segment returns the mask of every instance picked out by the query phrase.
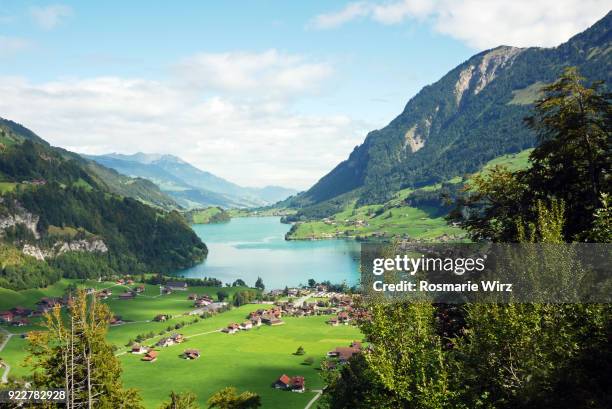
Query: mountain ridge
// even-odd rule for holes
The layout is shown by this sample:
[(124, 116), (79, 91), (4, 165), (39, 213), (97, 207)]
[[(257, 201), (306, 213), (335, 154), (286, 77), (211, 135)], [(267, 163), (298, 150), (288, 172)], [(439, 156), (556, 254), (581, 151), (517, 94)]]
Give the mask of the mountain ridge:
[[(442, 182), (451, 178), (474, 172), (488, 161), (500, 155), (519, 152), (536, 145), (535, 135), (523, 125), (523, 118), (529, 115), (531, 107), (542, 85), (552, 82), (565, 66), (577, 66), (586, 78), (609, 82), (612, 76), (612, 13), (608, 13), (605, 17), (583, 32), (572, 37), (567, 42), (552, 48), (499, 46), (476, 54), (452, 69), (437, 81), (424, 87), (406, 103), (401, 113), (386, 126), (368, 133), (363, 143), (355, 148), (346, 160), (339, 164), (309, 189), (288, 202), (290, 206), (300, 208), (303, 216), (308, 217), (309, 209), (316, 207), (318, 215), (333, 212), (335, 205), (345, 195), (357, 195), (360, 204), (381, 203), (390, 199), (394, 193), (405, 188), (415, 188)], [(321, 207), (328, 207), (329, 211), (321, 213)]]
[(297, 193), (295, 190), (279, 186), (267, 186), (259, 188), (244, 187), (228, 181), (209, 172), (199, 169), (180, 158), (169, 154), (150, 154), (139, 152), (131, 155), (114, 153), (103, 155), (82, 155), (127, 175), (140, 177), (150, 180), (160, 186), (162, 190), (174, 198), (178, 203), (187, 208), (207, 206), (238, 207), (255, 207), (269, 205)]

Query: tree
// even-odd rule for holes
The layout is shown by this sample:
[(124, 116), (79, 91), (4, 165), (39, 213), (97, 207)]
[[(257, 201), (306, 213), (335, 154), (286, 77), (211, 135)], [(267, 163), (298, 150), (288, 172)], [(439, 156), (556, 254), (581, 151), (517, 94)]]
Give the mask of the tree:
[(316, 280), (315, 280), (311, 278), (311, 279), (308, 280), (308, 286), (309, 288), (313, 288), (315, 287), (317, 283), (316, 284)]
[(265, 286), (261, 277), (258, 277), (255, 283), (255, 288), (256, 288), (262, 291), (265, 289)]
[(232, 285), (234, 287), (245, 287), (247, 286), (243, 279), (238, 279), (234, 281)]
[(304, 350), (303, 346), (299, 346), (294, 354), (295, 355), (303, 355), (305, 354), (305, 350)]
[(434, 321), (434, 306), (424, 302), (373, 302), (367, 306), (371, 319), (359, 324), (366, 338), (371, 344), (372, 352), (364, 355), (367, 364), (382, 386), (390, 392), (396, 400), (406, 402), (406, 407), (424, 409), (429, 408), (434, 409), (452, 407), (453, 392), (449, 389), (449, 372), (442, 348), (442, 341), (436, 332)]
[(575, 68), (569, 67), (554, 83), (543, 88), (544, 97), (536, 102), (533, 115), (525, 119), (526, 125), (536, 132), (540, 143), (530, 154), (531, 169), (515, 172), (510, 172), (499, 168), (473, 179), (464, 198), (458, 201), (459, 207), (450, 217), (460, 220), (474, 240), (488, 240), (505, 242), (518, 240), (516, 228), (519, 216), (523, 222), (534, 222), (537, 217), (537, 202), (541, 201), (547, 204), (554, 198), (565, 202), (565, 214), (566, 220), (563, 236), (566, 242), (578, 239), (590, 240), (589, 231), (593, 228), (601, 201), (601, 194), (610, 194), (611, 188), (609, 176), (612, 169), (612, 156), (610, 140), (612, 129), (612, 107), (610, 94), (601, 92), (601, 82), (596, 82), (587, 87)]
[[(609, 137), (612, 130), (612, 107), (610, 103), (611, 94), (601, 93), (602, 82), (596, 82), (587, 87), (575, 67), (568, 67), (557, 81), (544, 88), (545, 96), (535, 104), (535, 115), (526, 119), (527, 125), (538, 133), (540, 144), (532, 153), (533, 170), (532, 183), (545, 193), (553, 193), (570, 204), (569, 223), (570, 232), (581, 231), (589, 227), (592, 221), (592, 215), (599, 203), (600, 195), (606, 187), (606, 175), (610, 174), (612, 157)], [(582, 200), (574, 200), (570, 203), (571, 198), (578, 198)]]
[(399, 399), (391, 392), (385, 389), (376, 373), (370, 368), (362, 353), (352, 358), (338, 370), (329, 370), (324, 367), (323, 374), (327, 386), (320, 402), (320, 408), (333, 409), (397, 409), (405, 407)]
[(195, 394), (188, 392), (183, 394), (175, 393), (173, 390), (170, 395), (170, 400), (165, 402), (159, 406), (159, 409), (199, 409), (199, 405), (197, 403), (197, 399)]
[(113, 351), (112, 345), (107, 342), (105, 338), (112, 315), (107, 305), (97, 302), (95, 297), (88, 298), (84, 290), (79, 290), (70, 301), (67, 320), (63, 318), (59, 305), (46, 315), (43, 325), (48, 331), (30, 332), (27, 362), (34, 366), (33, 381), (36, 388), (63, 388), (67, 390), (67, 401), (66, 405), (68, 409), (84, 407), (105, 409), (120, 408), (141, 409), (142, 405), (138, 393), (132, 389), (124, 389), (121, 382), (121, 369), (120, 364)]
[(224, 290), (220, 290), (216, 292), (219, 303), (220, 302), (221, 302), (228, 298), (229, 296), (228, 292)]
[(312, 365), (314, 362), (314, 358), (312, 357), (307, 357), (306, 359), (305, 357), (304, 364), (307, 365)]
[(235, 387), (227, 387), (215, 393), (208, 401), (208, 408), (210, 409), (214, 408), (219, 409), (255, 409), (261, 407), (261, 400), (260, 396), (252, 392), (246, 391), (238, 395)]

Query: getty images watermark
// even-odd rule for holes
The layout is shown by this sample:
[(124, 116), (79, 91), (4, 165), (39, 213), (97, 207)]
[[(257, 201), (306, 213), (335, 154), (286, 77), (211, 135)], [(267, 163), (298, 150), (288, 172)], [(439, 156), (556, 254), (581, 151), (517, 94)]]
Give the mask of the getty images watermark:
[(610, 266), (610, 244), (443, 244), (397, 243), (393, 244), (363, 244), (361, 258), (361, 284), (364, 295), (369, 296), (422, 300), (445, 303), (488, 302), (502, 303), (509, 302), (579, 303), (588, 302), (606, 303), (611, 301), (612, 285)]

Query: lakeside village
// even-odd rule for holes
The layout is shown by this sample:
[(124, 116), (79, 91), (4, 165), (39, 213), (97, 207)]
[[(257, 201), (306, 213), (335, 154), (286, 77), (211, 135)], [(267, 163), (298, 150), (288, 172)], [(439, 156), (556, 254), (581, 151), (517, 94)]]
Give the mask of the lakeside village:
[[(255, 307), (239, 322), (229, 322), (225, 327), (212, 331), (232, 335), (264, 326), (277, 327), (285, 324), (284, 317), (330, 316), (324, 323), (330, 326), (353, 325), (362, 320), (368, 320), (368, 313), (357, 306), (359, 295), (348, 292), (333, 291), (326, 284), (316, 284), (311, 287), (277, 289), (266, 292), (262, 291), (257, 299), (248, 300), (240, 305), (251, 304)], [(192, 309), (181, 314), (186, 317), (192, 316), (196, 319), (192, 323), (220, 314), (233, 308), (234, 304), (223, 300), (219, 294), (216, 301), (211, 295), (191, 292), (188, 281), (168, 281), (159, 285), (160, 293), (152, 298), (164, 297), (168, 295), (185, 293), (185, 299), (191, 302)], [(189, 337), (179, 332), (183, 325), (189, 325), (184, 323), (167, 328), (166, 335), (154, 341), (155, 335), (151, 333), (149, 339), (130, 340), (125, 351), (117, 355), (128, 353), (142, 356), (141, 362), (155, 363), (159, 358), (158, 350), (184, 343)], [(60, 297), (42, 297), (36, 303), (36, 309), (30, 309), (18, 306), (6, 311), (0, 311), (0, 323), (12, 326), (24, 326), (33, 324), (30, 320), (37, 317), (41, 318), (55, 308), (63, 308), (71, 304), (71, 291)], [(86, 293), (100, 300), (112, 300), (122, 304), (143, 296), (146, 288), (144, 284), (136, 283), (132, 278), (118, 278), (106, 288), (86, 288)], [(364, 350), (361, 342), (353, 341), (348, 345), (341, 345), (327, 352), (326, 356), (322, 363), (322, 369), (333, 370), (346, 363), (350, 358)], [(290, 376), (280, 373), (278, 378), (272, 384), (272, 388), (296, 392), (306, 392), (306, 381), (302, 375)], [(201, 358), (201, 350), (187, 347), (180, 356), (187, 361)], [(176, 317), (160, 312), (144, 322), (164, 322)], [(110, 326), (118, 326), (131, 323), (117, 315), (112, 315)], [(301, 346), (294, 355), (300, 355), (304, 353)], [(22, 338), (27, 338), (28, 332), (20, 334)], [(220, 293), (224, 287), (219, 287)]]

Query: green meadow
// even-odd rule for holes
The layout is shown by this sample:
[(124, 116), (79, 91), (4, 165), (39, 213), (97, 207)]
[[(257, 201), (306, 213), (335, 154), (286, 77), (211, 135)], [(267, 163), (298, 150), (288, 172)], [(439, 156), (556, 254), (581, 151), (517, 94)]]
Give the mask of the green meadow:
[[(193, 310), (193, 302), (186, 298), (192, 293), (215, 295), (221, 288), (209, 287), (191, 287), (187, 292), (177, 291), (169, 295), (160, 295), (158, 286), (146, 284), (144, 293), (131, 300), (115, 299), (126, 288), (114, 283), (64, 279), (49, 288), (38, 290), (14, 291), (0, 289), (0, 311), (14, 306), (33, 307), (42, 296), (60, 296), (72, 282), (83, 288), (112, 288), (113, 294), (106, 302), (115, 315), (121, 316), (126, 323), (110, 327), (107, 339), (117, 348), (116, 352), (122, 364), (124, 385), (140, 389), (146, 408), (155, 408), (173, 391), (190, 391), (195, 392), (202, 406), (213, 393), (226, 386), (236, 386), (240, 391), (249, 390), (261, 395), (264, 409), (302, 409), (315, 394), (309, 391), (324, 387), (320, 372), (320, 365), (327, 352), (337, 346), (347, 346), (352, 340), (362, 340), (358, 329), (352, 326), (329, 327), (325, 322), (329, 317), (284, 318), (285, 325), (271, 327), (265, 326), (233, 334), (226, 334), (218, 331), (230, 323), (245, 321), (249, 311), (270, 306), (249, 304), (192, 323), (196, 316), (183, 315)], [(37, 324), (41, 319), (33, 319), (31, 325), (23, 327), (2, 326), (14, 335), (0, 353), (0, 357), (11, 365), (10, 377), (26, 377), (31, 370), (23, 364), (26, 354), (27, 341), (18, 335), (30, 330), (41, 329)], [(143, 362), (142, 356), (129, 353), (127, 343), (138, 335), (152, 332), (156, 335), (141, 343), (151, 347), (157, 340), (174, 332), (182, 333), (187, 339), (184, 343), (165, 348), (156, 348), (159, 354), (156, 362)], [(283, 373), (292, 376), (300, 375), (305, 377), (308, 391), (302, 394), (276, 390), (270, 385)], [(181, 354), (187, 348), (200, 350), (202, 357), (193, 361), (182, 359)], [(174, 317), (165, 322), (151, 321), (158, 314), (169, 314)], [(182, 328), (167, 332), (167, 328), (182, 322), (186, 323)], [(300, 345), (305, 349), (305, 356), (292, 355)], [(226, 288), (222, 289), (231, 294), (244, 288)], [(308, 356), (315, 360), (312, 365), (303, 364)]]
[[(350, 202), (344, 209), (325, 220), (318, 220), (298, 223), (288, 238), (297, 240), (308, 239), (337, 238), (362, 238), (380, 236), (409, 237), (415, 239), (434, 239), (444, 235), (455, 237), (462, 237), (466, 233), (457, 227), (448, 226), (444, 216), (432, 217), (433, 214), (440, 214), (435, 209), (410, 207), (404, 204), (405, 199), (416, 189), (407, 188), (396, 192), (393, 198), (384, 204), (377, 205), (357, 206), (355, 201)], [(527, 149), (515, 154), (504, 155), (487, 162), (480, 172), (485, 173), (496, 166), (504, 166), (512, 171), (524, 169), (529, 166), (528, 159), (532, 149)], [(419, 188), (420, 191), (432, 191), (442, 188), (442, 183)], [(464, 181), (460, 176), (447, 181), (454, 184)], [(468, 178), (464, 183), (470, 183)]]

